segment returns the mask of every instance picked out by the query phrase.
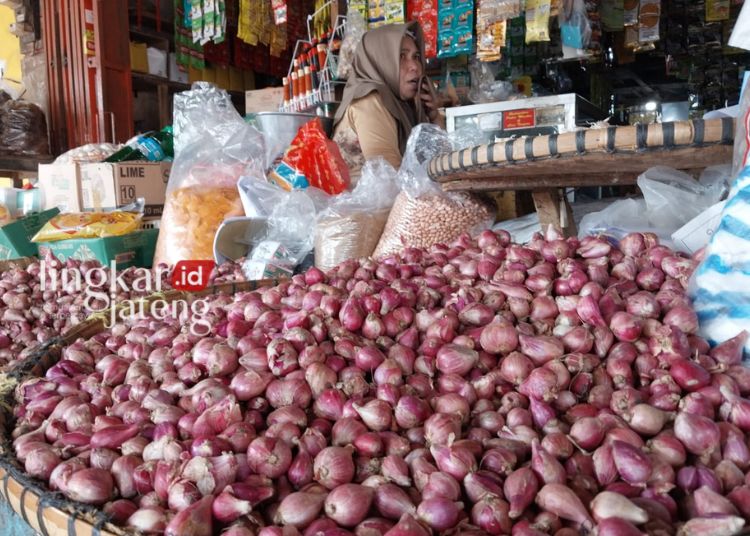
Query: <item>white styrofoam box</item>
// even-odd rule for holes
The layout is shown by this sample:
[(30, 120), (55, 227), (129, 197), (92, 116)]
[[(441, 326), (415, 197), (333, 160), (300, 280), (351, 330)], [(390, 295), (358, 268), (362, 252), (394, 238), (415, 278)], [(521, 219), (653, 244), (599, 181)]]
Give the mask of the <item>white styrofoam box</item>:
[(719, 225), (724, 207), (727, 202), (723, 201), (711, 206), (672, 234), (672, 238), (676, 248), (686, 252), (692, 254), (707, 245), (711, 237)]
[(153, 47), (147, 47), (147, 53), (149, 73), (150, 74), (166, 78), (168, 74), (167, 69), (167, 65), (168, 61), (167, 52), (161, 49)]

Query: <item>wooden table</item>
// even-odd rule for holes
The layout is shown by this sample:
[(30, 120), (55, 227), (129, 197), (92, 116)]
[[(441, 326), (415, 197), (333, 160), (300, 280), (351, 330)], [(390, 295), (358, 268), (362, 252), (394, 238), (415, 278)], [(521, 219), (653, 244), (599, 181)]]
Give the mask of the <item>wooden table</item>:
[(499, 142), (455, 152), (435, 158), (430, 162), (429, 171), (431, 178), (440, 183), (444, 191), (488, 192), (530, 190), (543, 228), (552, 225), (568, 235), (576, 233), (575, 223), (564, 193), (564, 188), (633, 185), (641, 174), (651, 167), (661, 165), (693, 173), (712, 165), (732, 163), (734, 124), (732, 120), (713, 120), (670, 123), (659, 125), (595, 129), (552, 136), (539, 136)]

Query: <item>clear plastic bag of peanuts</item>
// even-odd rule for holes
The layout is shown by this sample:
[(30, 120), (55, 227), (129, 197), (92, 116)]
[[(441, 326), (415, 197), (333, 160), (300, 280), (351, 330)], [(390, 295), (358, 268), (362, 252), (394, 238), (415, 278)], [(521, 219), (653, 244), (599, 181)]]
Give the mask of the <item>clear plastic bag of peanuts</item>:
[(168, 185), (154, 262), (173, 265), (182, 260), (212, 260), (214, 237), (220, 225), (226, 218), (245, 215), (236, 184), (241, 176), (263, 176), (265, 148), (262, 134), (244, 121), (234, 107), (227, 93), (208, 83), (197, 83), (191, 90), (175, 96), (175, 156)]
[(402, 189), (395, 201), (373, 257), (378, 258), (398, 252), (407, 247), (429, 248), (433, 244), (450, 242), (463, 233), (477, 233), (488, 228), (495, 222), (497, 207), (491, 199), (468, 193), (445, 193), (428, 175), (427, 168), (431, 159), (452, 150), (451, 140), (447, 132), (434, 125), (422, 124), (412, 129), (398, 176)]

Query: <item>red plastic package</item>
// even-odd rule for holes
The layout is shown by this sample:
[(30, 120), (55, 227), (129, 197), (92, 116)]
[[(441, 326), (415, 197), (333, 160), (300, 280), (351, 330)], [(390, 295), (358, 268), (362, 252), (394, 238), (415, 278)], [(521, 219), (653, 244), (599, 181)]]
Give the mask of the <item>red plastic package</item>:
[(334, 142), (328, 139), (322, 127), (320, 119), (316, 118), (302, 126), (283, 157), (281, 164), (270, 174), (270, 178), (287, 190), (308, 186), (313, 186), (333, 195), (341, 193), (347, 189), (350, 183), (349, 170), (342, 157), (338, 147)]

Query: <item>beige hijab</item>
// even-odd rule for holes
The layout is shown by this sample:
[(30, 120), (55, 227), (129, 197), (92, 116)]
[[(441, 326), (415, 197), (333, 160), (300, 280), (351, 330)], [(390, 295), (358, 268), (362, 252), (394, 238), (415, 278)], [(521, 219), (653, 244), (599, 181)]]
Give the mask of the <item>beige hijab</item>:
[(405, 101), (400, 98), (399, 84), (400, 72), (400, 56), (402, 39), (407, 34), (414, 38), (422, 59), (422, 71), (425, 72), (424, 57), (424, 44), (422, 32), (418, 22), (412, 22), (405, 24), (395, 24), (383, 26), (366, 32), (354, 56), (352, 72), (345, 87), (343, 97), (335, 118), (335, 124), (339, 123), (350, 103), (366, 96), (374, 91), (378, 92), (385, 106), (396, 121), (398, 128), (398, 141), (401, 154), (403, 155), (409, 135), (413, 127), (421, 123), (429, 122), (428, 116), (419, 98), (419, 93), (413, 101)]

